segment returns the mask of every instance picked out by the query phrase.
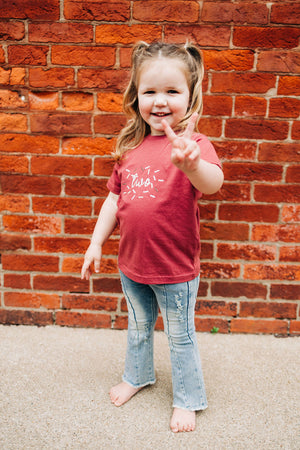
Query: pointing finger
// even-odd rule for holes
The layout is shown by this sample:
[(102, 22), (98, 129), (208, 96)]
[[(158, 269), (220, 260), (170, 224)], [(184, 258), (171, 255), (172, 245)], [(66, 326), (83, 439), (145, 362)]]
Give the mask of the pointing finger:
[(168, 123), (164, 118), (161, 122), (165, 133), (170, 142), (173, 143), (178, 137)]
[(183, 134), (184, 137), (189, 139), (191, 138), (193, 133), (194, 133), (195, 127), (196, 122), (198, 117), (198, 113), (193, 113), (189, 120), (188, 124)]

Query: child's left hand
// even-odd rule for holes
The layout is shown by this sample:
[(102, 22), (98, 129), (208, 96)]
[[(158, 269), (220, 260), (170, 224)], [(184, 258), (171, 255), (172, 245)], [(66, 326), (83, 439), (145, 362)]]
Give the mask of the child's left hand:
[(164, 128), (165, 133), (172, 145), (171, 162), (177, 167), (185, 173), (189, 173), (194, 171), (197, 169), (200, 159), (200, 153), (201, 153), (199, 145), (195, 141), (191, 139), (192, 135), (194, 132), (195, 125), (198, 115), (196, 112), (191, 117), (187, 126), (183, 134), (179, 136), (175, 134), (175, 133), (166, 120), (162, 120), (163, 130)]

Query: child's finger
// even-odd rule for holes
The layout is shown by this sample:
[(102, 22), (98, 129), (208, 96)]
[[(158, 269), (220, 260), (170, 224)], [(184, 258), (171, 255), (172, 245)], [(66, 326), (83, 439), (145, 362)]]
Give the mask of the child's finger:
[(188, 139), (190, 139), (191, 138), (193, 133), (194, 133), (195, 127), (196, 122), (198, 117), (198, 113), (193, 113), (183, 134), (184, 137)]
[(172, 143), (176, 140), (174, 139), (178, 139), (178, 137), (168, 123), (164, 118), (161, 122), (165, 133), (170, 142)]

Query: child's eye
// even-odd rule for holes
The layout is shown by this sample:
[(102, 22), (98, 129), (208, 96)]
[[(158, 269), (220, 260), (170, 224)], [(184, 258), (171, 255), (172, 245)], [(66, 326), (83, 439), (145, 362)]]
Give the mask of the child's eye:
[(144, 94), (149, 95), (156, 93), (152, 90), (147, 90), (149, 91), (145, 91)]
[(174, 89), (172, 89), (168, 90), (168, 93), (171, 94), (177, 94), (178, 92), (178, 91)]

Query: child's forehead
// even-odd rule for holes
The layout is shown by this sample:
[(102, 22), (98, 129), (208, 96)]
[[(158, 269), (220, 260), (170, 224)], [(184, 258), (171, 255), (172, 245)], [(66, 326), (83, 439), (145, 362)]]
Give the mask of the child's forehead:
[(138, 80), (140, 80), (141, 74), (146, 74), (147, 72), (163, 70), (164, 69), (178, 70), (184, 74), (187, 79), (188, 77), (188, 69), (184, 61), (179, 58), (160, 56), (156, 56), (158, 57), (153, 57), (145, 59), (140, 66), (138, 72)]

